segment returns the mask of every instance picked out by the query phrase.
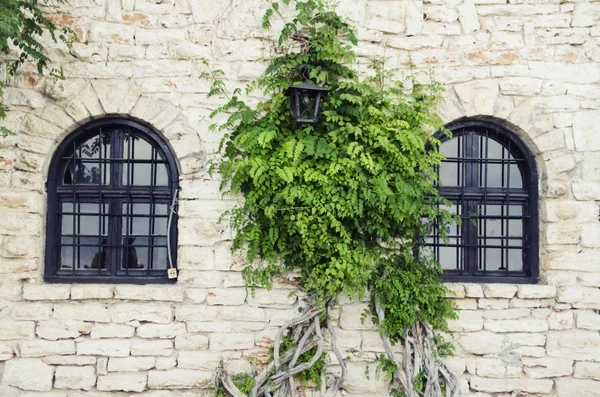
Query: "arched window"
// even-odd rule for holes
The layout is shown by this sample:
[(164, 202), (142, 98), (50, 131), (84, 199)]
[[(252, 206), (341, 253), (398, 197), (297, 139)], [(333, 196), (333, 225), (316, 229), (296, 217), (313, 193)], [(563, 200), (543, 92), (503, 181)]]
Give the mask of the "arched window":
[(442, 134), (438, 136), (441, 140), (440, 151), (447, 156), (438, 169), (440, 194), (452, 203), (450, 210), (462, 217), (461, 225), (449, 227), (447, 243), (436, 235), (429, 235), (426, 242), (442, 267), (446, 281), (526, 283), (536, 282), (538, 275), (538, 175), (533, 157), (523, 142), (510, 130), (498, 124), (480, 120), (467, 120), (450, 125), (448, 129), (453, 132), (450, 140)]
[(152, 129), (130, 120), (112, 118), (95, 121), (80, 128), (61, 143), (51, 162), (47, 186), (48, 200), (47, 234), (45, 280), (53, 282), (151, 283), (167, 281), (167, 269), (176, 263), (176, 214), (173, 209), (178, 185), (178, 175), (175, 161), (168, 147)]

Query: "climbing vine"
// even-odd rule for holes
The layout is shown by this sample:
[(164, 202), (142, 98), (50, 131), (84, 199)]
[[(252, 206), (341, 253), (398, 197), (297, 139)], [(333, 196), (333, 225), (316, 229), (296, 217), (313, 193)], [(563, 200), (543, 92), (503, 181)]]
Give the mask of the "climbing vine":
[[(273, 279), (290, 271), (299, 272), (299, 286), (308, 295), (306, 307), (299, 317), (284, 325), (276, 339), (271, 363), (252, 379), (242, 382), (224, 371), (219, 378), (221, 390), (235, 396), (296, 395), (296, 381), (310, 382), (325, 395), (334, 395), (343, 384), (346, 374), (345, 360), (336, 345), (336, 337), (328, 313), (342, 295), (362, 299), (370, 296), (370, 315), (379, 326), (386, 351), (378, 366), (398, 383), (397, 393), (408, 397), (458, 395), (457, 379), (444, 367), (441, 357), (451, 352), (451, 347), (439, 336), (454, 313), (440, 278), (441, 269), (424, 247), (421, 238), (437, 228), (443, 237), (446, 225), (457, 220), (443, 207), (449, 203), (437, 195), (435, 168), (443, 158), (432, 132), (444, 129), (435, 111), (442, 88), (434, 82), (423, 83), (414, 73), (397, 79), (399, 72), (386, 69), (384, 59), (375, 59), (360, 77), (354, 47), (358, 44), (354, 28), (322, 0), (302, 0), (295, 2), (295, 18), (285, 23), (274, 47), (275, 54), (263, 76), (247, 86), (247, 96), (257, 91), (267, 98), (252, 107), (241, 99), (243, 92), (238, 89), (212, 115), (227, 114), (226, 122), (212, 127), (223, 133), (220, 158), (211, 167), (223, 177), (222, 191), (242, 195), (245, 200), (227, 214), (234, 232), (233, 250), (243, 250), (248, 264), (242, 271), (248, 287), (270, 287)], [(318, 124), (301, 125), (291, 121), (285, 89), (301, 80), (303, 67), (307, 66), (311, 82), (330, 89)], [(330, 347), (342, 367), (341, 375), (325, 375), (324, 355), (324, 334), (329, 333)], [(262, 22), (267, 29), (290, 0), (273, 1)], [(226, 94), (222, 72), (211, 70), (203, 76), (213, 80), (212, 94)], [(402, 346), (404, 360), (397, 360), (393, 346)]]

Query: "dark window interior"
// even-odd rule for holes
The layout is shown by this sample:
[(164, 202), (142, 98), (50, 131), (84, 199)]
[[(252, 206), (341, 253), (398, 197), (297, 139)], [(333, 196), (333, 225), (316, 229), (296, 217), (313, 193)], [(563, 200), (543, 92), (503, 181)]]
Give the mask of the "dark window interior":
[(176, 214), (172, 209), (177, 188), (178, 177), (174, 160), (168, 148), (157, 134), (147, 127), (128, 120), (104, 119), (87, 125), (67, 138), (60, 146), (52, 162), (48, 183), (48, 233), (45, 277), (48, 281), (67, 282), (120, 282), (143, 283), (167, 281), (167, 270), (170, 263), (176, 264)]

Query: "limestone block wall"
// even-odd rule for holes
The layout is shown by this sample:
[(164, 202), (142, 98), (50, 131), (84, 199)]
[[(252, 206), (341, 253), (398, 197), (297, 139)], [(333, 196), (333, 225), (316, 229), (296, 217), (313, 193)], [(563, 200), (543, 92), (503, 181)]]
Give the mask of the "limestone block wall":
[[(205, 163), (215, 152), (220, 136), (208, 130), (208, 116), (221, 99), (205, 97), (210, 85), (197, 77), (205, 70), (202, 57), (225, 72), (228, 86), (233, 89), (261, 74), (266, 64), (256, 60), (269, 54), (271, 34), (260, 29), (264, 0), (73, 0), (51, 18), (74, 29), (82, 40), (70, 49), (48, 42), (47, 51), (65, 73), (64, 81), (37, 76), (32, 65), (26, 65), (16, 77), (0, 74), (9, 85), (3, 100), (10, 110), (5, 125), (19, 134), (0, 140), (0, 397), (127, 396), (173, 397), (211, 395), (213, 372), (223, 358), (232, 371), (251, 371), (269, 358), (269, 348), (278, 326), (296, 314), (301, 298), (289, 295), (293, 284), (280, 281), (272, 292), (258, 291), (254, 298), (244, 290), (238, 261), (229, 252), (230, 231), (216, 220), (237, 198), (220, 196), (217, 181), (208, 176)], [(438, 110), (448, 122), (467, 116), (490, 116), (512, 123), (535, 155), (540, 169), (540, 285), (451, 284), (460, 319), (451, 323), (458, 354), (448, 362), (460, 377), (464, 397), (600, 396), (600, 225), (598, 217), (600, 189), (600, 2), (585, 0), (344, 0), (338, 9), (359, 26), (358, 68), (364, 71), (371, 57), (386, 55), (390, 66), (431, 73), (446, 86), (446, 100)], [(43, 282), (46, 198), (44, 187), (49, 159), (60, 141), (82, 123), (108, 114), (144, 120), (162, 133), (178, 158), (181, 178), (178, 261), (179, 279), (175, 285), (132, 286), (126, 285), (47, 284)], [(334, 314), (340, 344), (349, 358), (349, 377), (345, 387), (348, 396), (387, 396), (389, 383), (375, 376), (375, 357), (383, 351), (376, 329), (359, 321), (364, 302), (348, 302)]]

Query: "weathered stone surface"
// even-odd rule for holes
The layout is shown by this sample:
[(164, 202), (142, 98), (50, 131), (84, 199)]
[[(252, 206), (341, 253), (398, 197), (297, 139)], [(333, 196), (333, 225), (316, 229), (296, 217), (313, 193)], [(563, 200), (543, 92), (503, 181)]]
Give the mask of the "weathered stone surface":
[(70, 295), (70, 286), (51, 285), (25, 284), (23, 287), (23, 295), (25, 299), (30, 300), (62, 300), (69, 299)]
[(600, 363), (592, 362), (576, 362), (574, 368), (574, 376), (577, 378), (583, 378), (600, 380)]
[(543, 320), (523, 319), (517, 320), (485, 320), (484, 329), (499, 333), (508, 332), (544, 332), (548, 330), (548, 326), (547, 322)]
[(142, 340), (136, 339), (131, 341), (131, 356), (171, 356), (173, 352), (173, 341), (169, 340)]
[(594, 311), (575, 311), (576, 320), (576, 324), (577, 328), (587, 329), (594, 330), (600, 330), (600, 315)]
[(4, 365), (2, 381), (6, 386), (13, 386), (23, 390), (36, 391), (50, 391), (52, 387), (54, 372), (54, 368), (45, 364), (39, 359), (23, 358), (25, 359), (15, 359), (7, 361)]
[(175, 339), (175, 348), (178, 350), (204, 350), (208, 349), (209, 345), (209, 341), (208, 337), (204, 335), (194, 334), (186, 334), (182, 335), (178, 335)]
[(172, 370), (164, 371), (150, 371), (148, 374), (148, 387), (151, 389), (181, 389), (204, 388), (211, 388), (213, 375), (212, 372), (206, 372), (194, 370), (176, 369)]
[(75, 389), (90, 390), (96, 385), (96, 376), (94, 367), (88, 366), (60, 366), (56, 368), (55, 375), (55, 380), (54, 387), (58, 389)]
[(186, 333), (186, 325), (183, 323), (172, 323), (167, 325), (159, 324), (146, 324), (140, 325), (137, 329), (137, 335), (143, 338), (149, 338), (153, 339), (157, 338), (166, 339), (170, 339), (174, 338), (178, 335)]
[(553, 298), (556, 294), (556, 287), (549, 285), (519, 285), (518, 288), (518, 292), (517, 296), (522, 299), (532, 299)]
[(243, 288), (227, 288), (225, 289), (209, 289), (206, 293), (206, 300), (207, 304), (212, 305), (242, 305), (246, 300), (247, 295), (247, 291)]
[(111, 339), (103, 339), (101, 340), (87, 340), (77, 343), (77, 355), (96, 355), (114, 357), (125, 357), (129, 355), (131, 341), (127, 340)]
[(498, 284), (487, 284), (483, 286), (483, 290), (486, 298), (512, 298), (517, 294), (518, 287), (514, 285)]
[(35, 336), (35, 323), (30, 321), (16, 321), (4, 320), (0, 322), (0, 340), (9, 340), (30, 339)]
[(571, 286), (559, 289), (557, 299), (558, 302), (571, 304), (574, 308), (591, 309), (600, 309), (600, 290), (596, 288), (583, 287), (579, 286)]
[(569, 331), (552, 331), (548, 332), (546, 349), (549, 356), (576, 360), (595, 361), (600, 361), (600, 336), (596, 331), (580, 330), (571, 330)]
[(504, 337), (501, 335), (489, 332), (484, 331), (480, 332), (466, 334), (461, 336), (458, 343), (465, 352), (476, 354), (495, 354), (501, 351), (504, 343)]
[(87, 303), (73, 304), (67, 303), (55, 304), (53, 318), (61, 320), (75, 320), (107, 323), (111, 321), (108, 306), (97, 303)]
[(97, 389), (103, 391), (114, 391), (137, 392), (141, 392), (145, 390), (148, 377), (145, 373), (112, 373), (107, 375), (98, 377), (97, 385)]
[(114, 286), (92, 285), (75, 285), (71, 287), (71, 300), (94, 299), (109, 299), (113, 297)]
[(76, 320), (51, 320), (47, 321), (40, 321), (36, 329), (36, 334), (43, 339), (54, 340), (76, 338), (82, 335), (91, 333), (92, 328), (92, 324)]
[(523, 361), (525, 374), (529, 377), (534, 379), (559, 377), (564, 376), (570, 376), (573, 372), (573, 361), (568, 359), (563, 359), (547, 357), (542, 358), (524, 358)]
[(566, 378), (556, 379), (556, 387), (558, 394), (562, 397), (578, 397), (583, 396), (596, 397), (600, 396), (600, 382), (593, 380), (574, 379)]
[(145, 321), (166, 324), (170, 323), (172, 320), (173, 314), (170, 306), (157, 303), (125, 303), (112, 306), (110, 310), (110, 316), (113, 322), (120, 323), (124, 323), (135, 320), (140, 321)]
[(128, 325), (110, 323), (108, 324), (94, 324), (91, 330), (91, 335), (92, 339), (111, 338), (129, 338), (133, 336), (135, 332), (135, 328)]
[(70, 340), (56, 341), (37, 340), (24, 341), (20, 343), (19, 346), (20, 353), (22, 357), (40, 357), (52, 355), (64, 355), (75, 354), (76, 350), (74, 341)]
[(537, 380), (527, 379), (492, 379), (476, 377), (472, 377), (469, 382), (472, 389), (479, 391), (495, 393), (500, 392), (511, 392), (515, 390), (519, 390), (523, 392), (534, 393), (549, 393), (553, 387), (553, 381), (548, 379), (541, 379)]
[(129, 285), (125, 286), (117, 286), (115, 289), (115, 298), (118, 299), (152, 301), (168, 301), (181, 302), (184, 298), (184, 293), (183, 289), (179, 287), (163, 286), (132, 286)]
[(150, 369), (154, 368), (156, 362), (156, 358), (152, 357), (125, 357), (121, 358), (111, 358), (109, 359), (107, 368), (109, 372), (135, 372), (146, 371)]
[(210, 342), (210, 346), (211, 350), (215, 351), (232, 350), (242, 350), (251, 349), (254, 345), (254, 336), (251, 334), (247, 334), (238, 333), (234, 334), (213, 334), (209, 335)]
[(566, 311), (561, 312), (552, 312), (548, 318), (549, 329), (556, 330), (563, 330), (572, 328), (574, 324), (574, 317), (572, 312)]

